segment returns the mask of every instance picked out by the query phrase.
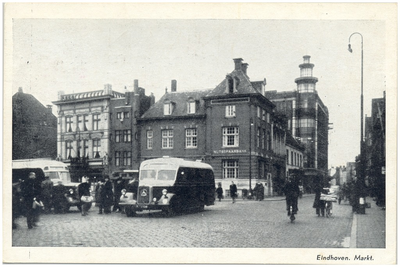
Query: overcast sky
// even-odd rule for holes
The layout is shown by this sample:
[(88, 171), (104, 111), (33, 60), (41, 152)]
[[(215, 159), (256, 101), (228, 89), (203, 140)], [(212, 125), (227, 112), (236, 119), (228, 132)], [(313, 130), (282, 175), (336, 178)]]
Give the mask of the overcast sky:
[(289, 91), (296, 89), (295, 79), (300, 76), (299, 66), (303, 61), (303, 55), (311, 55), (311, 63), (315, 64), (313, 75), (318, 78), (317, 89), (319, 96), (328, 108), (333, 129), (329, 136), (329, 166), (338, 166), (354, 160), (359, 151), (360, 133), (361, 37), (355, 34), (351, 39), (353, 54), (347, 51), (349, 36), (354, 32), (362, 32), (364, 55), (364, 113), (370, 115), (371, 99), (381, 97), (386, 89), (385, 22), (377, 20), (172, 20), (37, 19), (15, 19), (13, 25), (13, 94), (22, 86), (25, 93), (30, 93), (46, 106), (57, 99), (57, 92), (61, 90), (67, 93), (101, 90), (109, 82), (115, 91), (124, 92), (124, 86), (132, 90), (134, 79), (139, 79), (139, 86), (146, 88), (146, 94), (154, 93), (157, 101), (170, 86), (172, 79), (176, 79), (178, 91), (210, 89), (219, 84), (234, 67), (233, 58), (243, 58), (244, 62), (249, 64), (248, 73), (251, 80), (267, 80), (266, 90)]

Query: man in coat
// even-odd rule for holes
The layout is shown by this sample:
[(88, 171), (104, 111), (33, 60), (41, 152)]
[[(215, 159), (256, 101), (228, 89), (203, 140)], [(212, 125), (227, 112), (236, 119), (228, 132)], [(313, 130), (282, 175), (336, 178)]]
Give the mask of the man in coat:
[(40, 202), (41, 188), (41, 184), (37, 181), (35, 172), (29, 172), (29, 178), (22, 181), (21, 184), (21, 194), (26, 212), (27, 222), (28, 229), (32, 229), (34, 225), (36, 226), (39, 219), (39, 211), (40, 213), (39, 207), (34, 208), (33, 204), (35, 200)]
[(232, 183), (230, 186), (230, 195), (232, 199), (232, 203), (235, 203), (235, 200), (237, 196), (237, 187), (235, 183), (234, 182), (233, 180)]
[(299, 192), (299, 188), (298, 184), (295, 180), (295, 177), (292, 175), (290, 175), (287, 182), (286, 183), (283, 188), (286, 198), (286, 203), (288, 214), (289, 217), (290, 215), (290, 206), (292, 206), (292, 210), (293, 214), (297, 214), (298, 208), (297, 202), (298, 200)]
[(44, 209), (45, 213), (50, 213), (51, 211), (52, 203), (53, 187), (53, 183), (48, 176), (46, 176), (44, 181), (41, 184), (42, 190), (41, 194), (42, 198), (41, 199), (44, 205)]

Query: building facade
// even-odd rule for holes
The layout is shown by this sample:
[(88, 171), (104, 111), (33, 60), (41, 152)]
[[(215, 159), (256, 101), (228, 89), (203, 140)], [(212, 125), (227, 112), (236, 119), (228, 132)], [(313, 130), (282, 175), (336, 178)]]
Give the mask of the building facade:
[(177, 92), (176, 81), (172, 81), (171, 92), (168, 92), (138, 120), (140, 126), (141, 160), (163, 156), (170, 156), (203, 161), (213, 165), (216, 181), (221, 183), (226, 190), (233, 180), (241, 190), (253, 188), (258, 180), (266, 185), (267, 194), (279, 193), (285, 178), (285, 161), (286, 155), (285, 142), (286, 138), (285, 121), (273, 114), (274, 104), (264, 96), (266, 80), (252, 82), (247, 75), (247, 63), (242, 63), (242, 59), (234, 59), (235, 67), (216, 88), (210, 90), (191, 92)]
[(300, 77), (296, 78), (297, 89), (294, 91), (283, 91), (285, 92), (270, 91), (266, 92), (266, 96), (276, 105), (276, 112), (285, 116), (288, 118), (287, 128), (295, 138), (299, 140), (305, 146), (303, 166), (304, 166), (304, 175), (307, 184), (313, 187), (312, 183), (321, 183), (323, 179), (327, 177), (328, 165), (328, 137), (329, 115), (328, 110), (319, 97), (316, 88), (316, 84), (319, 78), (313, 77), (313, 72), (314, 64), (310, 63), (310, 56), (303, 56), (303, 63), (299, 65), (300, 71)]
[[(140, 96), (139, 92), (126, 92), (125, 94), (113, 91), (111, 85), (106, 84), (103, 90), (71, 94), (66, 94), (59, 92), (58, 100), (53, 102), (58, 108), (57, 147), (57, 159), (69, 164), (71, 170), (72, 178), (77, 181), (82, 175), (87, 175), (92, 178), (101, 177), (114, 171), (118, 171), (121, 166), (125, 166), (133, 167), (132, 156), (135, 153), (130, 154), (124, 153), (133, 149), (137, 149), (137, 144), (134, 144), (132, 134), (136, 132), (133, 121), (140, 113), (140, 108), (135, 100)], [(124, 144), (124, 150), (120, 149), (120, 140), (116, 139), (115, 132), (119, 130), (122, 134), (122, 140)], [(122, 164), (115, 159), (116, 151), (121, 151), (125, 157)]]
[(57, 155), (57, 117), (52, 113), (52, 109), (51, 105), (45, 106), (38, 101), (33, 95), (24, 93), (22, 88), (19, 88), (18, 92), (13, 95), (12, 100), (13, 115), (12, 122), (12, 159), (50, 158), (55, 159)]
[(386, 177), (385, 173), (386, 163), (386, 127), (385, 123), (386, 107), (386, 98), (385, 93), (383, 98), (372, 99), (371, 104), (371, 117), (367, 117), (365, 123), (365, 141), (366, 177), (366, 183), (373, 195), (377, 200), (377, 205), (385, 205), (385, 193)]

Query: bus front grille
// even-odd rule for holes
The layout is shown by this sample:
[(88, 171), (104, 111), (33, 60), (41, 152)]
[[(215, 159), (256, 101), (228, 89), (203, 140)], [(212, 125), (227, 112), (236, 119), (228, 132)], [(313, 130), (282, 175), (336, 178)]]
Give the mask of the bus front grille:
[(150, 188), (146, 186), (142, 187), (139, 187), (138, 203), (141, 204), (149, 204), (150, 202)]

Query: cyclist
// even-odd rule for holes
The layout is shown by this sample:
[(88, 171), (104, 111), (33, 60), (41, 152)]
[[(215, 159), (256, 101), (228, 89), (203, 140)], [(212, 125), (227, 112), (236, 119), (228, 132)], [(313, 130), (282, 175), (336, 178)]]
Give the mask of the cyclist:
[(283, 192), (284, 192), (286, 197), (286, 201), (287, 215), (289, 216), (291, 215), (290, 208), (292, 205), (292, 213), (297, 215), (298, 207), (297, 205), (299, 193), (299, 188), (294, 176), (295, 175), (290, 175), (286, 183), (283, 188)]

